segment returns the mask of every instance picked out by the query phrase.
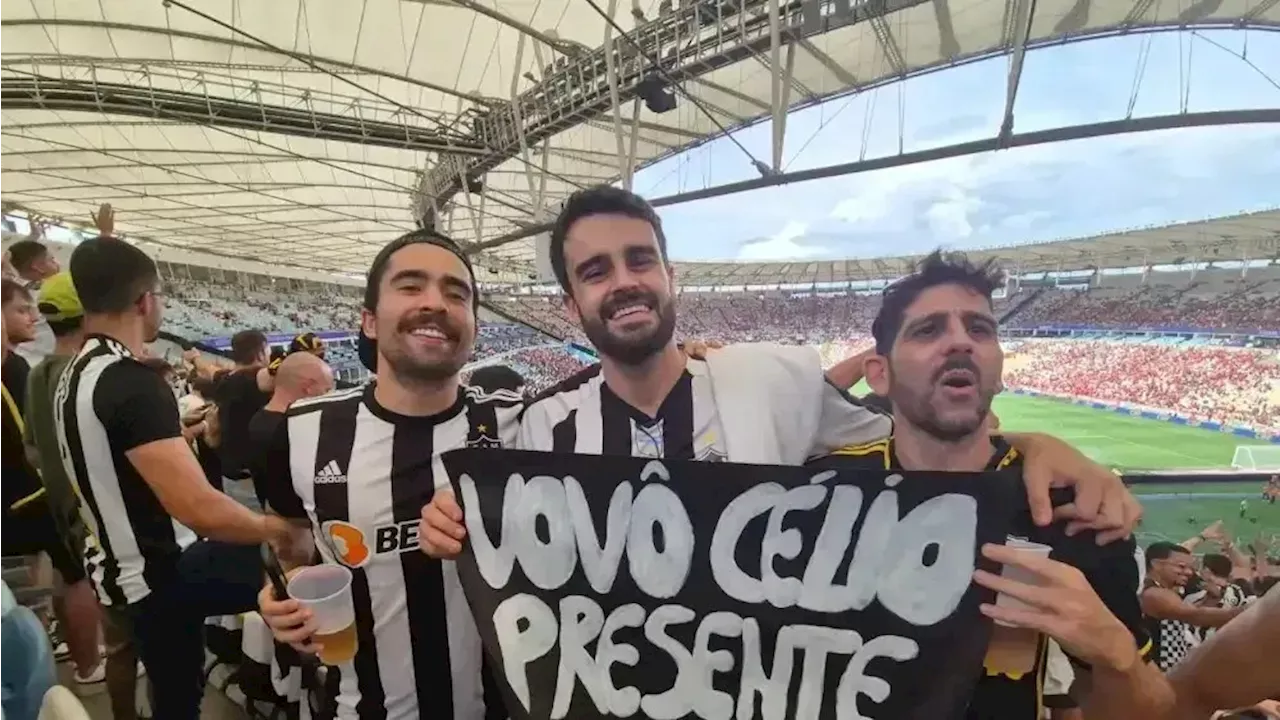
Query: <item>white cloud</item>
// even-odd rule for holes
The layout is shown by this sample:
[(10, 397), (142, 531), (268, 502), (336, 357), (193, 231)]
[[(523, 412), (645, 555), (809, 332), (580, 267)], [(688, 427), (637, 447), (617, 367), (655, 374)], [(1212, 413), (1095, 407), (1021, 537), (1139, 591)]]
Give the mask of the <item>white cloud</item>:
[[(1277, 205), (1280, 200), (1279, 132), (1267, 124), (1126, 134), (1021, 148), (770, 188), (662, 209), (677, 257), (704, 260), (740, 256), (747, 259), (871, 257), (924, 251), (942, 244), (961, 249), (1079, 237), (1131, 227), (1187, 221)], [(1017, 104), (1015, 131), (1022, 133), (1107, 120), (1213, 110), (1274, 107), (1280, 95), (1266, 77), (1243, 66), (1235, 55), (1247, 47), (1251, 63), (1262, 68), (1280, 67), (1280, 39), (1233, 31), (1199, 31), (1193, 67), (1187, 33), (1129, 36), (1042, 49), (1028, 56)], [(884, 156), (992, 137), (1001, 126), (1007, 82), (1007, 57), (947, 70), (791, 114), (786, 141), (791, 171)], [(714, 186), (754, 176), (740, 149), (723, 139), (642, 171), (646, 176), (671, 179), (657, 195), (686, 189), (689, 181)], [(738, 132), (736, 139), (759, 157), (768, 157), (772, 136), (768, 122)], [(1132, 68), (1139, 57), (1149, 57), (1136, 105), (1131, 106), (1132, 76), (1115, 68)], [(1233, 51), (1223, 52), (1200, 42), (1211, 38)]]
[(972, 217), (981, 205), (980, 199), (975, 195), (970, 194), (963, 188), (957, 185), (953, 185), (946, 188), (925, 212), (929, 227), (935, 239), (943, 242), (967, 239), (974, 234)]
[(797, 221), (789, 221), (779, 232), (768, 238), (749, 242), (742, 245), (738, 256), (739, 260), (754, 261), (795, 260), (822, 254), (827, 251), (825, 247), (803, 244), (796, 241), (803, 237), (809, 224)]

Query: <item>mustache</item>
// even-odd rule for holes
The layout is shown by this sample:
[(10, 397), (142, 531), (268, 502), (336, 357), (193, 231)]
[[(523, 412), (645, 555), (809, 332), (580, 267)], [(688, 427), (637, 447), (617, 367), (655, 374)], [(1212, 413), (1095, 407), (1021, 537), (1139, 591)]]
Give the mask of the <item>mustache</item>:
[(408, 333), (423, 327), (434, 327), (439, 330), (451, 341), (457, 341), (460, 337), (460, 331), (450, 320), (444, 312), (423, 312), (401, 318), (397, 325), (397, 331), (401, 333)]
[(941, 367), (934, 374), (932, 380), (935, 384), (941, 381), (942, 377), (947, 373), (956, 370), (964, 370), (972, 373), (976, 381), (981, 381), (981, 374), (979, 368), (969, 355), (955, 354), (948, 357)]
[(660, 304), (655, 293), (640, 289), (627, 289), (616, 292), (601, 303), (599, 316), (606, 321), (620, 308), (640, 302), (655, 310), (660, 309)]

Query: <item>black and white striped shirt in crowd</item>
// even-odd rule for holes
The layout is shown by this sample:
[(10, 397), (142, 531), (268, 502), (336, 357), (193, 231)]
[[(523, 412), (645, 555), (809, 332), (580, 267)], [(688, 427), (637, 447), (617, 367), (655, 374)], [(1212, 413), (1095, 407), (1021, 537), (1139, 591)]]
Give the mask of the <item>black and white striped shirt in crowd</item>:
[[(86, 542), (86, 569), (104, 605), (122, 606), (140, 601), (175, 576), (178, 557), (197, 539), (194, 533), (169, 515), (125, 454), (130, 450), (157, 441), (182, 437), (176, 400), (170, 387), (158, 373), (139, 362), (122, 343), (102, 335), (90, 335), (76, 357), (67, 365), (58, 381), (53, 406), (61, 454), (68, 475), (83, 500), (79, 511), (96, 543)], [(99, 549), (102, 557), (96, 563), (93, 557)]]
[[(548, 390), (530, 403), (522, 419), (519, 447), (524, 450), (705, 461), (726, 461), (728, 454), (722, 424), (706, 362), (689, 359), (685, 371), (652, 417), (623, 401), (605, 384), (600, 365), (589, 367)], [(823, 392), (819, 432), (806, 452), (809, 457), (823, 455), (844, 446), (866, 443), (886, 437), (891, 429), (890, 421), (866, 408), (846, 393), (828, 384)]]
[(458, 720), (503, 720), (507, 717), (498, 687), (484, 662), (479, 636), (458, 580), (455, 564), (431, 559), (419, 550), (418, 527), (421, 511), (437, 488), (449, 485), (440, 456), (447, 451), (467, 447), (498, 447), (514, 443), (522, 398), (506, 390), (486, 395), (473, 388), (461, 388), (456, 404), (444, 413), (427, 417), (400, 416), (376, 403), (373, 385), (296, 403), (287, 413), (283, 431), (277, 434), (266, 463), (266, 496), (271, 509), (285, 516), (309, 520), (323, 560), (352, 567), (358, 651), (352, 663), (329, 670), (326, 693), (336, 699), (337, 718), (396, 719), (431, 717)]

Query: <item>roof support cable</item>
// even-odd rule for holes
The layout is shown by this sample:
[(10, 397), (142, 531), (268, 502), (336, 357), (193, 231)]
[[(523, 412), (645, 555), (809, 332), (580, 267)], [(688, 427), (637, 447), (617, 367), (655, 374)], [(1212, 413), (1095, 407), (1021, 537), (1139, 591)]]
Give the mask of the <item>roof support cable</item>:
[[(226, 134), (234, 138), (262, 146), (301, 161), (319, 164), (364, 179), (383, 183), (392, 189), (409, 192), (411, 188), (377, 176), (368, 174), (337, 164), (326, 159), (300, 154), (286, 147), (278, 146), (255, 137), (247, 136), (210, 123), (194, 122), (189, 115), (171, 112), (161, 106), (153, 105), (152, 109), (155, 114), (173, 119), (181, 123), (195, 125)], [(11, 73), (26, 75), (38, 81), (49, 79), (26, 71), (10, 69)], [(85, 81), (69, 79), (63, 81), (75, 85), (93, 85)], [(207, 86), (202, 82), (204, 89), (204, 96), (208, 101), (209, 97)], [(82, 135), (82, 137), (90, 148), (94, 144)], [(205, 106), (209, 113), (213, 113), (212, 107)]]
[[(314, 61), (310, 56), (285, 49), (265, 41), (239, 28), (193, 8), (178, 0), (161, 0), (165, 6), (175, 6), (237, 34), (241, 35), (266, 48), (299, 61), (318, 71), (353, 87), (367, 94), (434, 124), (442, 131), (442, 138), (447, 144), (451, 140), (450, 133), (454, 132), (447, 124), (412, 107), (403, 104), (383, 94), (368, 88)], [(552, 176), (570, 186), (581, 187), (581, 185), (548, 170)], [(524, 164), (524, 159), (517, 155), (512, 158)]]
[(1151, 36), (1144, 36), (1140, 45), (1136, 67), (1125, 117), (1126, 120), (1132, 119), (1135, 110), (1151, 49)]
[(750, 161), (763, 178), (774, 174), (769, 165), (756, 158), (719, 120), (698, 98), (678, 83), (672, 77), (663, 67), (659, 58), (648, 55), (643, 47), (638, 43), (594, 0), (583, 0), (589, 5), (618, 33), (619, 37), (631, 45), (646, 61), (652, 70), (662, 78), (668, 85), (686, 98), (706, 117), (712, 122), (721, 135), (729, 139)]
[(1219, 42), (1208, 36), (1203, 35), (1197, 31), (1192, 31), (1192, 35), (1229, 54), (1238, 58), (1270, 84), (1278, 90), (1280, 90), (1280, 81), (1268, 73), (1247, 57), (1247, 54), (1237, 52), (1223, 45)]
[(1189, 109), (1189, 103), (1193, 78), (1192, 70), (1193, 64), (1193, 55), (1195, 44), (1195, 36), (1193, 35), (1188, 38), (1187, 49), (1187, 68), (1185, 78), (1185, 82), (1182, 88), (1181, 108), (1181, 112), (1186, 113)]

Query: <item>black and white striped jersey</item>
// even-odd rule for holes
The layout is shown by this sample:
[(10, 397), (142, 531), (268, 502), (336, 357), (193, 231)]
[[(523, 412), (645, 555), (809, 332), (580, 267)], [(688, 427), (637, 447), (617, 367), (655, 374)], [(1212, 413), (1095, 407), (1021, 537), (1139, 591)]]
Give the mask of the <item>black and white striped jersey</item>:
[[(62, 373), (55, 392), (53, 407), (61, 455), (68, 475), (83, 500), (79, 510), (101, 553), (100, 563), (86, 559), (86, 569), (104, 605), (122, 606), (142, 600), (153, 590), (173, 579), (181, 552), (198, 539), (192, 531), (170, 516), (126, 456), (127, 451), (152, 442), (181, 437), (181, 427), (174, 393), (160, 375), (137, 360), (124, 344), (103, 335), (91, 335)], [(86, 555), (93, 555), (93, 541), (86, 545)]]
[(521, 449), (599, 455), (724, 461), (727, 455), (723, 435), (705, 362), (690, 360), (685, 371), (652, 418), (634, 408), (618, 397), (604, 381), (600, 364), (590, 367), (549, 390), (534, 401), (524, 416), (529, 428), (522, 434)]
[[(530, 403), (522, 419), (519, 449), (586, 454), (713, 461), (730, 461), (713, 385), (706, 362), (689, 359), (685, 371), (652, 418), (623, 401), (605, 383), (600, 364), (589, 367), (541, 394)], [(846, 445), (866, 443), (888, 436), (892, 421), (870, 410), (829, 383), (823, 390), (819, 436), (812, 438), (806, 456), (823, 455)], [(761, 418), (760, 422), (771, 422), (772, 418)]]
[(418, 527), (421, 511), (438, 487), (449, 486), (440, 455), (463, 447), (500, 447), (514, 442), (522, 398), (508, 391), (485, 394), (474, 388), (461, 388), (455, 405), (434, 417), (401, 416), (377, 404), (374, 384), (294, 404), (268, 455), (265, 492), (270, 508), (284, 516), (308, 519), (324, 561), (343, 564), (352, 569), (358, 651), (352, 663), (329, 670), (326, 681), (339, 718), (392, 719), (431, 717), (458, 720), (504, 720), (507, 716), (494, 677), (484, 666), (480, 639), (452, 562), (433, 560), (419, 550)]

